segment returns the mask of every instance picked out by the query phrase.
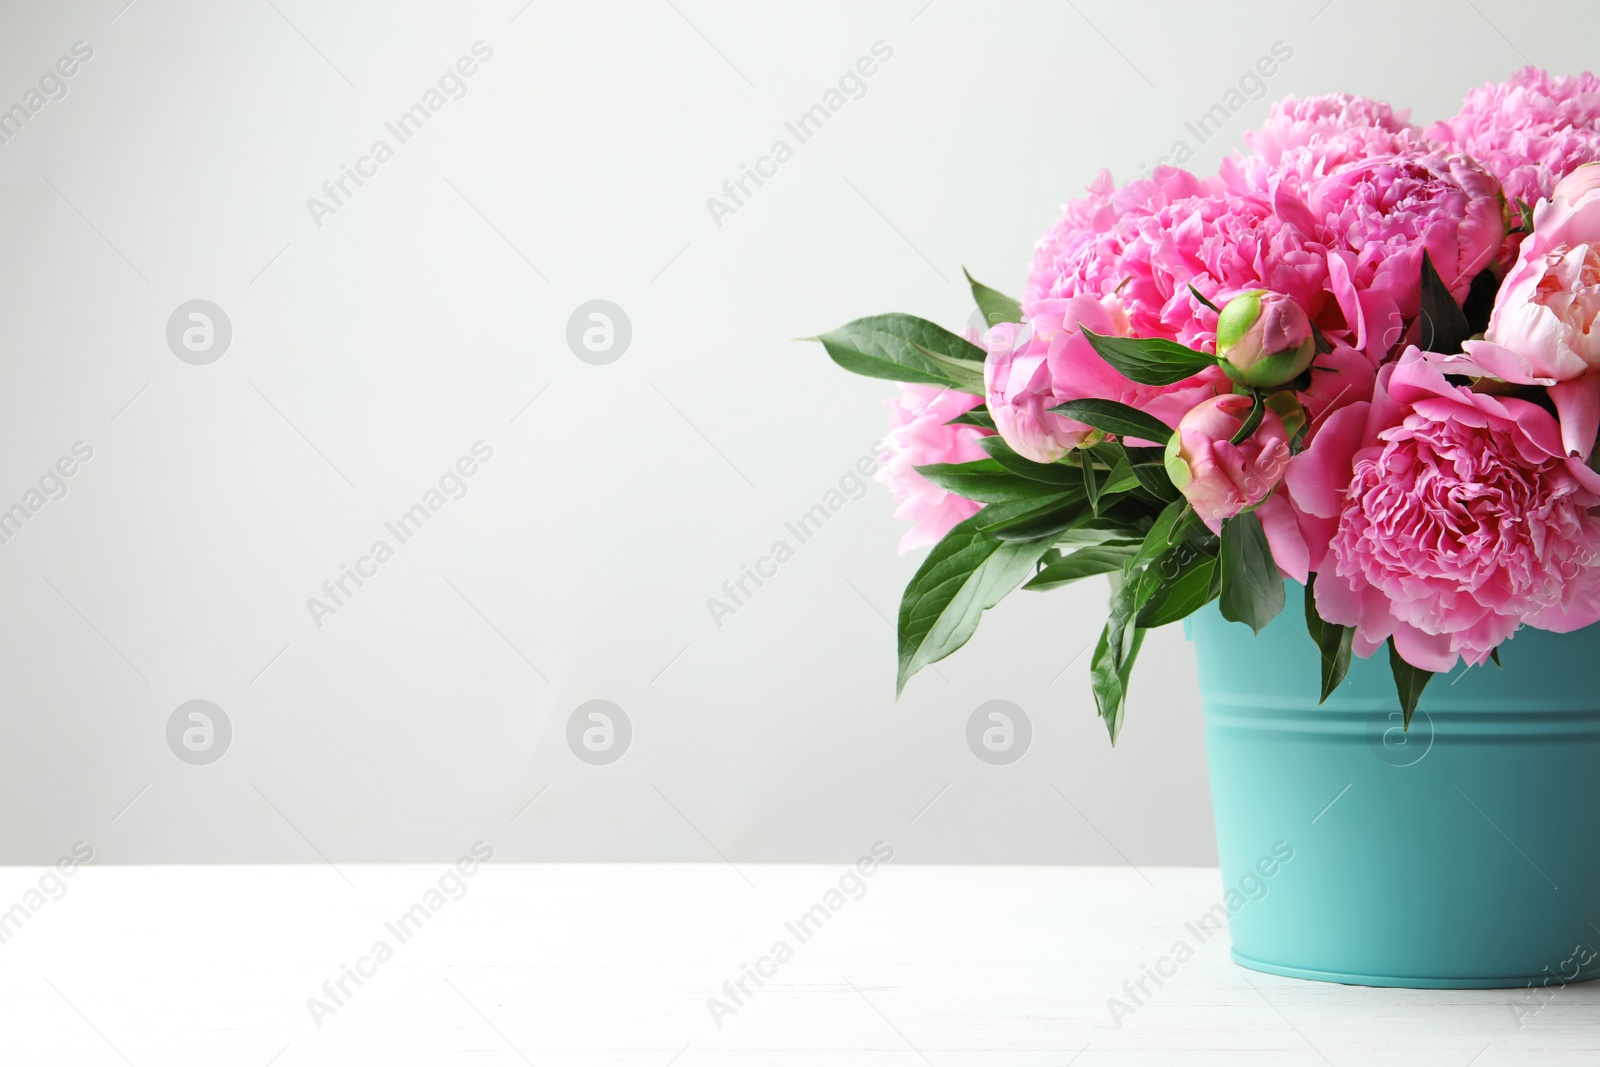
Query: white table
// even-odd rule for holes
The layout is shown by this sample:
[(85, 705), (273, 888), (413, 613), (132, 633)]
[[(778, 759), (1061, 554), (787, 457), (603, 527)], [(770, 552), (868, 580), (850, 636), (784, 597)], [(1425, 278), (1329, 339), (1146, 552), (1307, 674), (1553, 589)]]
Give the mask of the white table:
[[(402, 943), (387, 926), (437, 885), (445, 865), (80, 868), (59, 899), (24, 897), (42, 871), (17, 867), (0, 870), (0, 907), (44, 901), (0, 947), (0, 1064), (249, 1067), (571, 1064), (704, 1065), (1219, 1065), (1442, 1065), (1595, 1064), (1600, 1058), (1600, 984), (1568, 988), (1518, 1027), (1507, 991), (1431, 992), (1344, 987), (1270, 977), (1233, 966), (1222, 937), (1208, 942), (1133, 1014), (1115, 1026), (1106, 1003), (1177, 940), (1218, 895), (1216, 872), (1192, 869), (882, 867), (803, 943), (785, 926), (835, 888), (846, 865), (517, 866), (486, 864)], [(795, 951), (736, 1006), (721, 989), (782, 939)], [(382, 940), (395, 952), (370, 975), (336, 1006), (322, 989)], [(315, 1024), (306, 1002), (315, 995), (336, 1009)], [(715, 1023), (706, 1002), (715, 995), (737, 1009)]]

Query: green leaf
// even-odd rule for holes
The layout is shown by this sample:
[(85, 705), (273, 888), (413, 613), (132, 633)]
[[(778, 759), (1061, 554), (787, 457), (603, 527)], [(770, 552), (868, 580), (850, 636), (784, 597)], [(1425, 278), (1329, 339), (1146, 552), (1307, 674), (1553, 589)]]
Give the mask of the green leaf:
[(1252, 396), (1253, 401), (1250, 412), (1230, 440), (1231, 444), (1238, 445), (1249, 439), (1263, 421), (1266, 406), (1261, 394), (1253, 391)]
[(1187, 543), (1175, 547), (1166, 554), (1147, 566), (1141, 579), (1146, 587), (1137, 598), (1143, 601), (1136, 619), (1138, 627), (1152, 629), (1182, 619), (1214, 599), (1219, 591), (1218, 557)]
[(1133, 382), (1149, 385), (1168, 385), (1187, 379), (1215, 364), (1215, 357), (1164, 339), (1143, 339), (1099, 335), (1086, 328), (1081, 331), (1105, 361)]
[(1124, 492), (1139, 485), (1139, 479), (1133, 470), (1131, 462), (1125, 450), (1117, 448), (1117, 455), (1111, 462), (1101, 490), (1102, 495), (1107, 496)]
[(1080, 470), (1086, 499), (1088, 500), (1091, 510), (1097, 517), (1099, 513), (1099, 498), (1100, 494), (1099, 483), (1095, 465), (1091, 460), (1085, 457), (1080, 466)]
[(898, 617), (899, 647), (897, 695), (916, 671), (953, 653), (972, 636), (983, 612), (997, 603), (1031, 573), (1036, 563), (1051, 547), (1049, 542), (1001, 541), (982, 532), (977, 525), (983, 511), (953, 528), (931, 551), (914, 576), (903, 596)]
[(816, 338), (835, 362), (844, 369), (870, 377), (956, 387), (956, 382), (926, 354), (932, 352), (951, 360), (971, 364), (980, 379), (985, 354), (982, 349), (931, 322), (905, 314), (889, 314), (858, 319)]
[(1410, 722), (1416, 709), (1423, 690), (1433, 677), (1434, 673), (1413, 666), (1402, 658), (1392, 636), (1388, 641), (1391, 668), (1394, 676), (1403, 713), (1403, 729), (1408, 730)]
[(919, 343), (912, 342), (917, 351), (936, 368), (943, 373), (957, 390), (981, 397), (986, 395), (983, 364), (974, 365), (968, 360), (946, 355)]
[(1172, 484), (1166, 472), (1164, 464), (1160, 462), (1141, 462), (1133, 465), (1132, 470), (1142, 487), (1164, 503), (1177, 499), (1180, 493)]
[(992, 416), (985, 406), (980, 405), (948, 421), (947, 425), (963, 425), (980, 427), (992, 431), (997, 430)]
[(1065, 402), (1049, 410), (1116, 436), (1150, 441), (1163, 447), (1174, 432), (1159, 420), (1130, 406), (1113, 401), (1100, 399), (1079, 399)]
[(1180, 499), (1166, 506), (1147, 532), (1137, 552), (1127, 565), (1130, 572), (1145, 566), (1185, 540), (1191, 523), (1198, 520), (1186, 502)]
[(1333, 345), (1313, 321), (1311, 325), (1314, 341), (1314, 351), (1316, 355), (1323, 355), (1330, 354), (1333, 350)]
[(1062, 463), (1040, 464), (1019, 455), (998, 435), (981, 438), (978, 443), (995, 461), (1005, 468), (1024, 477), (1065, 487), (1081, 488), (1081, 475), (1073, 466)]
[(1078, 494), (1064, 492), (1061, 486), (1024, 477), (1009, 470), (990, 458), (962, 464), (931, 464), (915, 468), (936, 485), (964, 498), (988, 504), (1001, 504), (1025, 501), (1040, 503)]
[(1308, 633), (1320, 651), (1321, 692), (1319, 705), (1325, 701), (1345, 679), (1351, 664), (1354, 631), (1352, 627), (1324, 622), (1315, 606), (1314, 589), (1316, 573), (1308, 575), (1305, 592), (1305, 617)]
[(1525, 199), (1518, 197), (1514, 202), (1518, 210), (1520, 229), (1524, 232), (1532, 233), (1533, 229), (1533, 209)]
[(1428, 254), (1424, 249), (1421, 266), (1420, 327), (1419, 346), (1425, 351), (1449, 354), (1460, 352), (1462, 342), (1470, 337), (1471, 331), (1465, 314), (1436, 270)]
[(979, 309), (983, 314), (986, 324), (991, 327), (1000, 323), (1020, 323), (1022, 319), (1022, 310), (1018, 301), (976, 281), (963, 266), (963, 271)]
[(1223, 521), (1222, 525), (1220, 559), (1221, 576), (1220, 607), (1223, 617), (1231, 621), (1247, 623), (1257, 633), (1282, 611), (1286, 599), (1283, 580), (1273, 557), (1259, 518), (1253, 511), (1246, 511)]
[(1498, 646), (1492, 650), (1490, 655), (1497, 668), (1502, 669), (1504, 668), (1499, 655)]
[(1463, 314), (1467, 322), (1469, 336), (1485, 332), (1492, 314), (1500, 283), (1492, 268), (1484, 268), (1474, 278), (1462, 307)]
[(1202, 305), (1219, 314), (1222, 310), (1196, 288), (1193, 284), (1189, 284), (1188, 287), (1192, 294)]
[(1091, 684), (1099, 715), (1105, 723), (1113, 746), (1119, 737), (1125, 710), (1130, 673), (1145, 632), (1134, 623), (1133, 583), (1127, 581), (1112, 600), (1110, 615), (1096, 646), (1090, 664)]
[[(1043, 503), (1019, 515), (1005, 516), (996, 515), (980, 523), (978, 528), (987, 535), (1006, 541), (1029, 541), (1049, 539), (1052, 545), (1057, 537), (1093, 518), (1091, 509), (1086, 506), (1080, 487), (1080, 492), (1045, 499)], [(974, 518), (984, 519), (982, 512)]]
[(1053, 589), (1090, 576), (1118, 571), (1133, 553), (1133, 549), (1128, 547), (1094, 545), (1079, 549), (1041, 569), (1034, 577), (1024, 584), (1022, 588), (1034, 591)]

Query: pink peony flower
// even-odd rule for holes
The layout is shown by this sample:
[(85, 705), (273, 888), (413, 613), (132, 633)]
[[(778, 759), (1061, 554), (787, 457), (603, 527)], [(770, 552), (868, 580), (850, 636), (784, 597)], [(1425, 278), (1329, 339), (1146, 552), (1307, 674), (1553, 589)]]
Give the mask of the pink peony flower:
[(1198, 404), (1182, 418), (1166, 449), (1166, 465), (1170, 478), (1193, 507), (1199, 518), (1216, 533), (1223, 521), (1264, 500), (1283, 477), (1290, 458), (1287, 435), (1281, 419), (1269, 409), (1251, 437), (1236, 445), (1230, 439), (1240, 430), (1253, 405), (1252, 397), (1227, 393)]
[(1257, 195), (1270, 204), (1281, 183), (1296, 189), (1318, 180), (1342, 166), (1379, 156), (1424, 150), (1421, 128), (1407, 121), (1408, 111), (1397, 111), (1382, 101), (1342, 93), (1298, 99), (1290, 95), (1274, 105), (1261, 129), (1244, 135), (1251, 153), (1226, 158), (1220, 167), (1224, 186), (1238, 195)]
[(948, 421), (978, 406), (982, 400), (969, 394), (935, 386), (902, 383), (902, 395), (888, 401), (892, 428), (882, 441), (881, 463), (875, 479), (889, 488), (898, 503), (894, 517), (914, 523), (899, 541), (899, 553), (935, 543), (957, 524), (972, 516), (984, 506), (936, 486), (915, 469), (919, 466), (938, 463), (964, 463), (984, 459), (988, 455), (977, 442), (989, 432), (976, 426), (948, 425)]
[(1190, 283), (1219, 305), (1235, 294), (1255, 288), (1273, 289), (1295, 298), (1314, 315), (1327, 279), (1321, 251), (1305, 248), (1306, 237), (1259, 199), (1225, 195), (1217, 182), (1206, 182), (1185, 171), (1164, 167), (1150, 180), (1132, 182), (1113, 193), (1107, 190), (1108, 178), (1091, 187), (1091, 198), (1069, 205), (1056, 227), (1039, 242), (1022, 301), (1024, 314), (1036, 331), (1049, 337), (1070, 298), (1085, 295), (1119, 300), (1133, 336), (1171, 339), (1197, 349), (1209, 349), (1214, 341), (1215, 314), (1194, 298)]
[(1555, 77), (1533, 66), (1520, 70), (1504, 83), (1485, 85), (1468, 93), (1457, 116), (1429, 127), (1426, 135), (1445, 150), (1467, 154), (1482, 163), (1504, 186), (1507, 196), (1521, 198), (1530, 203), (1550, 196), (1556, 184), (1579, 164), (1600, 159), (1600, 80), (1590, 73)]
[(1488, 375), (1510, 383), (1548, 385), (1561, 418), (1565, 446), (1569, 452), (1588, 458), (1600, 425), (1600, 165), (1581, 166), (1557, 184), (1551, 200), (1541, 201), (1535, 212), (1535, 230), (1521, 245), (1515, 266), (1502, 283), (1484, 340), (1466, 340), (1467, 359), (1451, 362), (1450, 369)]
[(1404, 660), (1427, 671), (1449, 671), (1460, 657), (1477, 666), (1523, 623), (1563, 633), (1600, 621), (1600, 521), (1588, 511), (1600, 502), (1600, 476), (1564, 453), (1555, 419), (1534, 403), (1449, 385), (1441, 370), (1411, 347), (1398, 362), (1381, 368), (1373, 401), (1346, 406), (1329, 417), (1312, 447), (1290, 462), (1287, 483), (1309, 545), (1319, 613), (1328, 621), (1355, 627), (1354, 651), (1367, 657), (1391, 636)]
[[(1378, 360), (1401, 341), (1402, 320), (1414, 320), (1420, 311), (1420, 271), (1424, 249), (1457, 301), (1464, 300), (1474, 277), (1493, 261), (1507, 230), (1504, 198), (1495, 179), (1466, 157), (1412, 154), (1376, 158), (1342, 168), (1307, 189), (1304, 205), (1327, 249), (1330, 286), (1350, 328), (1352, 344)], [(1280, 211), (1292, 197), (1280, 195)]]

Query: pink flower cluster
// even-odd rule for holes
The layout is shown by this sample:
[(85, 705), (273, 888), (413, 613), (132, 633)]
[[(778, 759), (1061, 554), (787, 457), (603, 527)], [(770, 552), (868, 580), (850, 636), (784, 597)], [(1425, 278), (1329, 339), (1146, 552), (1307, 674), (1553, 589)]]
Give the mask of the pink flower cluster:
[[(1281, 571), (1301, 581), (1316, 572), (1316, 604), (1324, 619), (1356, 628), (1355, 650), (1365, 656), (1389, 639), (1409, 662), (1431, 671), (1481, 662), (1522, 624), (1561, 632), (1600, 621), (1600, 511), (1600, 476), (1588, 465), (1600, 427), (1600, 165), (1600, 112), (1600, 77), (1558, 77), (1530, 67), (1504, 82), (1470, 91), (1458, 115), (1423, 129), (1384, 102), (1344, 95), (1282, 100), (1213, 179), (1170, 168), (1119, 187), (1103, 172), (1037, 244), (1021, 302), (1023, 321), (987, 332), (984, 400), (998, 432), (1017, 453), (1050, 464), (1085, 441), (1092, 429), (1050, 410), (1065, 401), (1096, 397), (1133, 406), (1177, 430), (1165, 464), (1174, 483), (1213, 529), (1246, 507), (1258, 512)], [(1303, 373), (1288, 340), (1264, 342), (1291, 369), (1273, 386), (1237, 376), (1264, 394), (1278, 391), (1270, 412), (1246, 440), (1233, 442), (1252, 403), (1217, 365), (1170, 385), (1137, 385), (1100, 357), (1083, 332), (1166, 341), (1215, 354), (1219, 308), (1240, 295), (1276, 308), (1292, 300), (1316, 330), (1319, 354)], [(884, 474), (914, 526), (901, 549), (933, 540), (980, 506), (933, 487), (913, 469), (920, 464), (982, 458), (978, 429), (944, 424), (977, 400), (910, 390), (898, 403)], [(1459, 304), (1490, 280), (1497, 295), (1486, 332), (1452, 352), (1429, 352), (1437, 325), (1424, 315), (1424, 256)]]

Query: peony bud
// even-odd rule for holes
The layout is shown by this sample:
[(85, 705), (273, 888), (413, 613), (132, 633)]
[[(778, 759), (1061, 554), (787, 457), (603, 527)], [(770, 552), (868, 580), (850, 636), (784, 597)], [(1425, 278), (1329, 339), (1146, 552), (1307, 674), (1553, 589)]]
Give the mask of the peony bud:
[(1267, 290), (1258, 289), (1243, 293), (1230, 300), (1219, 315), (1216, 333), (1216, 351), (1225, 372), (1237, 383), (1256, 388), (1270, 388), (1290, 383), (1310, 366), (1315, 356), (1315, 346), (1309, 318), (1299, 304), (1288, 296)]
[(1270, 408), (1264, 412), (1261, 423), (1249, 438), (1235, 446), (1230, 439), (1242, 428), (1254, 402), (1250, 396), (1227, 394), (1205, 401), (1186, 414), (1166, 446), (1165, 467), (1172, 482), (1188, 500), (1200, 518), (1215, 531), (1223, 520), (1265, 499), (1284, 476), (1290, 456), (1286, 430), (1280, 417)]

